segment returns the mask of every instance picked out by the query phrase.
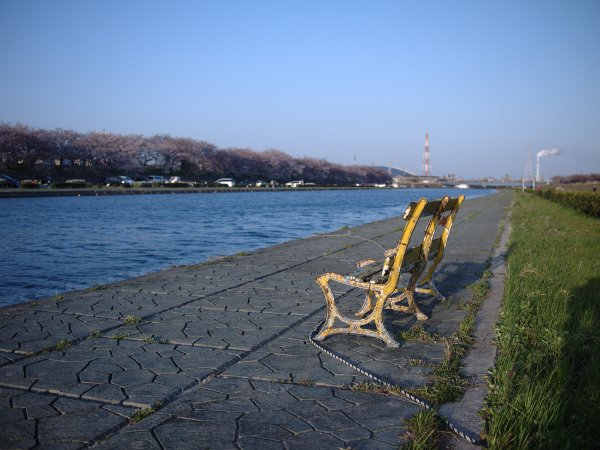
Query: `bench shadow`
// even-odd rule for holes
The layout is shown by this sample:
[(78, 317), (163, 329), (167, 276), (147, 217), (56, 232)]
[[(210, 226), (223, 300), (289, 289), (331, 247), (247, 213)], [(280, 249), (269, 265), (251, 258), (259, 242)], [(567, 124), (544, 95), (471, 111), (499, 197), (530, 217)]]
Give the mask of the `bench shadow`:
[[(426, 321), (417, 321), (414, 315), (390, 310), (384, 310), (384, 324), (389, 333), (396, 338), (400, 346), (396, 348), (390, 348), (381, 340), (369, 337), (353, 335), (332, 335), (323, 343), (361, 368), (375, 373), (390, 382), (406, 388), (423, 386), (430, 383), (428, 375), (433, 365), (441, 364), (445, 357), (445, 343), (416, 339), (406, 340), (402, 338), (403, 332), (407, 332), (417, 324), (424, 331), (440, 337), (448, 337), (456, 332), (467, 312), (460, 306), (471, 299), (471, 293), (468, 289), (469, 285), (480, 279), (486, 267), (485, 263), (469, 262), (449, 262), (440, 264), (433, 280), (440, 291), (447, 299), (442, 301), (430, 295), (417, 294), (416, 299), (420, 307), (430, 318)], [(347, 295), (339, 304), (340, 310), (350, 318), (360, 308), (365, 291), (357, 290), (353, 294)]]

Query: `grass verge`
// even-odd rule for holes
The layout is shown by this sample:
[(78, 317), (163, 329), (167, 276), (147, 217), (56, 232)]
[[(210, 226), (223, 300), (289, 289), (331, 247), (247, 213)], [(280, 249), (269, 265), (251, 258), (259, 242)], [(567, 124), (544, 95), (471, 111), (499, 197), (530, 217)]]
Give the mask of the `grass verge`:
[(528, 194), (520, 194), (516, 197), (512, 217), (512, 229), (507, 264), (507, 275), (502, 315), (498, 328), (499, 357), (490, 380), (490, 390), (483, 413), (487, 423), (489, 448), (593, 448), (600, 442), (600, 427), (593, 425), (600, 415), (600, 299), (600, 267), (598, 261), (600, 250), (600, 221), (544, 199)]
[[(472, 296), (471, 300), (465, 306), (466, 314), (455, 333), (447, 338), (436, 338), (446, 345), (446, 355), (443, 362), (434, 368), (431, 374), (432, 384), (420, 388), (410, 389), (411, 393), (429, 402), (436, 407), (442, 404), (457, 400), (463, 393), (467, 385), (467, 381), (460, 373), (460, 361), (466, 354), (472, 343), (471, 333), (474, 331), (476, 314), (489, 291), (489, 284), (488, 280), (491, 275), (489, 271), (485, 271), (481, 279), (469, 286)], [(413, 333), (418, 340), (422, 340), (426, 334), (419, 330)]]

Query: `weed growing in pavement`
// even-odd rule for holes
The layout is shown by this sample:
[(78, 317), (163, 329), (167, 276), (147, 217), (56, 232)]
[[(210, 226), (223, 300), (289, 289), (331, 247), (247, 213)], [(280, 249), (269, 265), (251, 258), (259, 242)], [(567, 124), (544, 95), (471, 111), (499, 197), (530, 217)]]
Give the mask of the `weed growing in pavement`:
[(140, 317), (132, 315), (128, 315), (124, 317), (122, 321), (124, 325), (132, 325), (140, 323), (142, 320)]
[(378, 383), (365, 381), (361, 382), (356, 382), (351, 384), (345, 387), (354, 392), (374, 393), (389, 394), (395, 394), (400, 395), (401, 393), (400, 389), (395, 387), (388, 387)]
[(172, 265), (171, 268), (180, 268), (193, 270), (194, 269), (198, 269), (203, 267), (234, 260), (240, 257), (250, 256), (252, 253), (242, 251), (232, 255), (226, 256), (217, 257), (195, 264)]
[(444, 426), (443, 422), (435, 411), (429, 410), (423, 410), (411, 417), (403, 420), (405, 426), (407, 430), (404, 436), (405, 441), (400, 447), (401, 450), (437, 450), (440, 446), (441, 441), (445, 434), (442, 430)]
[(412, 327), (408, 330), (403, 330), (399, 332), (399, 338), (403, 340), (415, 340), (421, 342), (431, 343), (440, 341), (440, 337), (437, 334), (426, 331), (423, 325), (419, 323)]
[(413, 358), (409, 360), (409, 363), (413, 366), (427, 367), (432, 368), (436, 365), (432, 363), (418, 358)]
[(143, 340), (143, 342), (151, 344), (170, 344), (169, 340), (165, 338), (160, 338), (159, 340), (156, 336), (152, 335), (148, 335), (150, 336), (146, 336)]
[(111, 336), (112, 339), (118, 340), (122, 340), (127, 338), (128, 336), (129, 338), (129, 333), (124, 331), (121, 331)]
[(71, 345), (71, 344), (66, 338), (61, 340), (52, 347), (47, 350), (48, 351), (62, 351), (68, 349)]
[(138, 410), (132, 415), (131, 420), (132, 423), (137, 423), (144, 419), (145, 418), (155, 413), (160, 409), (162, 408), (162, 404), (163, 403), (159, 402), (152, 407), (143, 408)]
[(89, 291), (93, 292), (107, 290), (108, 288), (107, 286), (101, 285), (95, 285), (90, 288), (89, 287)]

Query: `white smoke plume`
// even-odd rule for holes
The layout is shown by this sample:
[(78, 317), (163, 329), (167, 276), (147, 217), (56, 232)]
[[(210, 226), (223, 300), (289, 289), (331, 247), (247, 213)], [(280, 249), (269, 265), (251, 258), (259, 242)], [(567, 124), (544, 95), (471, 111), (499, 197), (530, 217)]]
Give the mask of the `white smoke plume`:
[(545, 149), (538, 152), (536, 156), (539, 158), (549, 156), (556, 155), (560, 154), (560, 150), (557, 148), (553, 148), (555, 149)]

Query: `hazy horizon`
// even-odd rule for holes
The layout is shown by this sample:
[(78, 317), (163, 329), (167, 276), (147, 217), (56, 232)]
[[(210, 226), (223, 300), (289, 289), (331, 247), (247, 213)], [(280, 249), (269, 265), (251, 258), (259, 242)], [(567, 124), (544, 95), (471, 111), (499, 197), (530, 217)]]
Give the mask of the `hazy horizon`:
[(544, 149), (560, 148), (560, 154), (544, 157), (540, 172), (543, 177), (600, 171), (600, 89), (597, 81), (600, 77), (600, 3), (592, 1), (560, 2), (436, 2), (429, 4), (387, 1), (369, 2), (182, 1), (171, 3), (131, 1), (123, 2), (29, 1), (4, 0), (0, 5), (0, 32), (3, 69), (0, 73), (0, 121), (50, 129), (63, 128), (85, 133), (94, 130), (123, 134), (166, 134), (208, 141), (221, 148), (277, 149), (294, 156), (323, 158), (333, 163), (392, 166), (421, 173), (425, 132), (429, 133), (432, 171), (436, 176), (451, 173), (467, 178), (508, 175), (519, 179), (525, 170), (528, 151), (535, 172), (535, 154)]

